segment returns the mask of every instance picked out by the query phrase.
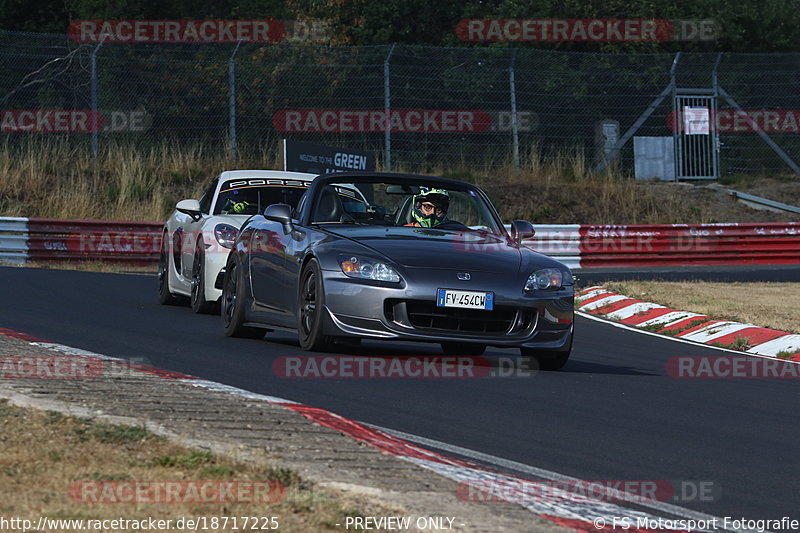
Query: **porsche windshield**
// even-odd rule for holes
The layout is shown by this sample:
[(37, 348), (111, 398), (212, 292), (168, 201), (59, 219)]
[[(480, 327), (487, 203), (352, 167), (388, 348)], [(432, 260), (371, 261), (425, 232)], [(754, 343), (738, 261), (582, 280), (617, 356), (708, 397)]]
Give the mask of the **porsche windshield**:
[(263, 212), (267, 206), (277, 203), (285, 203), (295, 208), (307, 188), (305, 182), (295, 180), (255, 179), (230, 181), (222, 185), (213, 212), (216, 215), (236, 214), (251, 215)]
[[(460, 231), (471, 230), (480, 230), (496, 233), (503, 233), (489, 207), (481, 195), (472, 188), (464, 187), (443, 186), (435, 182), (427, 183), (422, 180), (418, 183), (405, 181), (400, 183), (358, 181), (354, 183), (329, 183), (317, 192), (315, 204), (312, 209), (311, 222), (317, 224), (370, 225), (400, 227), (421, 227)], [(355, 193), (354, 186), (361, 194)]]

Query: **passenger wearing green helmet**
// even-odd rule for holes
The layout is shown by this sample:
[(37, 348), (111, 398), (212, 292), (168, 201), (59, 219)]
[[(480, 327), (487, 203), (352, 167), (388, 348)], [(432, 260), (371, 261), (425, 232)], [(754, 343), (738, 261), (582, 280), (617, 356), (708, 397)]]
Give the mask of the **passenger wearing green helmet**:
[(447, 191), (443, 189), (421, 187), (419, 194), (415, 195), (412, 200), (412, 217), (417, 221), (407, 225), (419, 227), (433, 227), (446, 221), (449, 204), (449, 195)]

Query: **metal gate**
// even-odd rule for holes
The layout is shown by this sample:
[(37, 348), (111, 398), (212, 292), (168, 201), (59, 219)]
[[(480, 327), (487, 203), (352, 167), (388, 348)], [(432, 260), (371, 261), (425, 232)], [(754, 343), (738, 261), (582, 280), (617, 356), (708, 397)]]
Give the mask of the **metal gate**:
[(676, 179), (717, 179), (719, 175), (719, 142), (718, 133), (714, 127), (716, 114), (716, 96), (713, 90), (703, 89), (681, 89), (673, 95), (674, 125), (673, 130), (675, 157)]

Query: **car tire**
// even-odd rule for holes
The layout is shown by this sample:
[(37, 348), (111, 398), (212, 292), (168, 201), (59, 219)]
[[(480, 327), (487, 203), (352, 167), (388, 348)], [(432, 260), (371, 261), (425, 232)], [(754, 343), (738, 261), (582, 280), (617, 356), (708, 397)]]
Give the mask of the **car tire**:
[(167, 232), (162, 235), (162, 242), (159, 257), (158, 282), (158, 300), (161, 305), (176, 305), (180, 303), (180, 299), (169, 290), (169, 278), (170, 258), (168, 248)]
[(223, 328), (225, 335), (230, 337), (259, 339), (264, 337), (268, 330), (244, 325), (245, 314), (244, 309), (244, 287), (243, 278), (239, 271), (238, 263), (234, 255), (227, 263), (223, 284), (223, 293), (221, 299), (221, 313), (223, 321)]
[(297, 315), (297, 327), (299, 340), (301, 348), (308, 351), (327, 351), (332, 346), (333, 338), (323, 334), (323, 314), (325, 299), (321, 270), (318, 263), (315, 259), (311, 259), (305, 266), (302, 271), (298, 288)]
[(461, 342), (442, 342), (440, 344), (443, 352), (448, 355), (479, 356), (484, 353), (487, 347), (486, 345), (473, 343)]
[(568, 349), (566, 351), (544, 350), (539, 350), (521, 347), (521, 355), (525, 358), (529, 358), (532, 364), (535, 360), (535, 365), (539, 370), (552, 371), (556, 371), (562, 369), (566, 364), (570, 357), (572, 349), (573, 338), (571, 336)]
[(197, 240), (192, 269), (190, 306), (194, 312), (200, 314), (210, 314), (214, 312), (216, 307), (216, 302), (210, 302), (205, 299), (205, 255), (203, 238)]

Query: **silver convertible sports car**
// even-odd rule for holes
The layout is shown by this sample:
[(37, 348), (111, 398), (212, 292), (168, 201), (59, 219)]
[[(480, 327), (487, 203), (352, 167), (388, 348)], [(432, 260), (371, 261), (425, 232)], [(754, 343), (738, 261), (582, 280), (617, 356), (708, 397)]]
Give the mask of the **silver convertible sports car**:
[(534, 233), (530, 222), (514, 220), (509, 233), (483, 190), (466, 182), (436, 177), (362, 172), (329, 174), (316, 177), (295, 209), (286, 204), (274, 204), (247, 220), (238, 234), (216, 287), (222, 288), (222, 319), (227, 336), (260, 337), (272, 329), (296, 331), (303, 349), (315, 351), (328, 350), (335, 341), (356, 342), (363, 339), (438, 342), (447, 354), (480, 355), (488, 346), (520, 348), (522, 354), (536, 359), (541, 369), (560, 369), (568, 360), (572, 346), (574, 282), (569, 268), (520, 244)]

